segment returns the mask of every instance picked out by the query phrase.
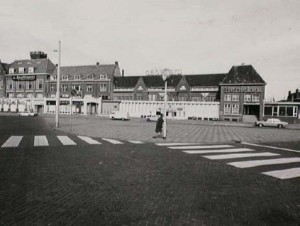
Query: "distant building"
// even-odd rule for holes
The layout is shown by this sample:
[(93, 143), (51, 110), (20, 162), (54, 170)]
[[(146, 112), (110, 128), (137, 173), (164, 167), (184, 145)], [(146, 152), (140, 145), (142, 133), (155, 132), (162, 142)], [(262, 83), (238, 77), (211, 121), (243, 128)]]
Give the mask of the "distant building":
[(6, 76), (6, 97), (15, 98), (42, 98), (47, 95), (46, 84), (47, 81), (55, 68), (55, 66), (50, 60), (46, 58), (47, 54), (40, 52), (30, 52), (31, 59), (21, 60), (17, 60), (12, 63), (8, 65), (8, 73)]
[(297, 88), (293, 94), (291, 91), (289, 91), (287, 99), (287, 101), (294, 102), (300, 102), (300, 88), (298, 88), (298, 90)]
[(6, 82), (5, 77), (7, 73), (8, 68), (8, 64), (2, 63), (0, 59), (0, 98), (2, 98), (6, 96), (6, 84), (5, 86)]

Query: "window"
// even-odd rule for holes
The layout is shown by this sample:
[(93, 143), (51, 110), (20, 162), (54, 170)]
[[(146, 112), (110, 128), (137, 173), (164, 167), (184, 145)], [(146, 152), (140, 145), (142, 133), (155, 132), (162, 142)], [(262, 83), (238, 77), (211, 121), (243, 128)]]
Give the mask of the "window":
[(225, 101), (231, 101), (231, 94), (226, 94), (224, 98)]
[(77, 84), (73, 85), (72, 84), (72, 89), (74, 89), (78, 92), (81, 92), (81, 85)]
[(273, 107), (273, 116), (278, 116), (278, 107), (276, 106), (277, 107)]
[(36, 89), (43, 89), (44, 85), (44, 80), (42, 79), (37, 79), (36, 82)]
[(101, 74), (100, 77), (100, 79), (107, 79), (107, 75), (105, 74)]
[(15, 70), (14, 68), (10, 68), (9, 70), (9, 74), (14, 74)]
[(106, 92), (107, 90), (107, 84), (105, 83), (100, 83), (100, 92)]
[(231, 105), (229, 104), (225, 104), (224, 107), (224, 114), (231, 114)]
[(26, 89), (30, 89), (28, 90), (33, 89), (33, 82), (32, 81), (28, 81), (27, 83), (26, 81)]
[(22, 90), (23, 88), (23, 82), (16, 82), (16, 86), (17, 90)]
[(87, 87), (87, 92), (93, 92), (93, 88), (92, 84), (88, 84)]
[(251, 102), (251, 95), (249, 94), (245, 94), (244, 97), (244, 102)]
[(268, 115), (271, 116), (272, 114), (272, 107), (265, 107), (264, 111), (264, 115)]
[(237, 104), (233, 104), (232, 107), (232, 114), (234, 115), (238, 115), (239, 113), (239, 105)]
[(80, 75), (75, 75), (74, 78), (74, 80), (80, 80)]
[(56, 85), (54, 84), (50, 84), (50, 91), (52, 92), (56, 91)]
[(62, 78), (62, 80), (68, 80), (68, 75), (63, 75)]
[(52, 81), (57, 79), (57, 76), (52, 76), (51, 75), (50, 80), (52, 80)]
[(252, 101), (255, 102), (259, 102), (259, 94), (253, 94), (252, 97)]
[(19, 74), (24, 73), (24, 67), (19, 67), (19, 73), (21, 73)]
[(93, 80), (93, 76), (94, 78), (93, 74), (88, 74), (87, 77), (88, 80)]
[(68, 85), (67, 84), (63, 84), (62, 87), (62, 92), (67, 92), (68, 90)]
[(7, 80), (7, 86), (6, 86), (8, 90), (13, 90), (14, 88), (14, 84), (12, 80)]
[(279, 109), (279, 115), (281, 116), (285, 116), (286, 114), (286, 107), (284, 107), (280, 106)]
[(29, 73), (34, 73), (34, 67), (29, 67), (28, 70)]
[(232, 97), (232, 101), (239, 101), (239, 95), (237, 94), (233, 94)]

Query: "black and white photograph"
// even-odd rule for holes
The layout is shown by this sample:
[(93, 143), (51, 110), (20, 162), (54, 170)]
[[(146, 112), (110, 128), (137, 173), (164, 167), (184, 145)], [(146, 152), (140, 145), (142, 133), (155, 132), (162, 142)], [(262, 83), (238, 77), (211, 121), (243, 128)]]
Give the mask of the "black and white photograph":
[(59, 0), (8, 0), (0, 3), (1, 34), (0, 39), (0, 226), (194, 226), (300, 226), (300, 1), (294, 0)]

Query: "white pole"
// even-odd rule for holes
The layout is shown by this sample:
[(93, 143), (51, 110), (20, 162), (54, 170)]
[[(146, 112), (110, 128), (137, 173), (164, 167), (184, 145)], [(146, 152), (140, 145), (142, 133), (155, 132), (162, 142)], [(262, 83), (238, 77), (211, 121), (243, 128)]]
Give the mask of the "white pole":
[(164, 116), (163, 131), (163, 138), (166, 139), (167, 135), (167, 124), (166, 120), (167, 121), (166, 115), (167, 109), (166, 111), (167, 105), (167, 78), (165, 81), (165, 86), (164, 101)]
[(56, 101), (56, 118), (55, 116), (56, 128), (60, 127), (59, 126), (59, 115), (60, 99), (60, 69), (61, 53), (61, 41), (57, 42), (59, 43), (58, 56), (59, 54), (58, 59), (59, 57), (58, 61), (57, 78), (57, 84)]
[(72, 96), (71, 94), (70, 101), (70, 133), (72, 130)]

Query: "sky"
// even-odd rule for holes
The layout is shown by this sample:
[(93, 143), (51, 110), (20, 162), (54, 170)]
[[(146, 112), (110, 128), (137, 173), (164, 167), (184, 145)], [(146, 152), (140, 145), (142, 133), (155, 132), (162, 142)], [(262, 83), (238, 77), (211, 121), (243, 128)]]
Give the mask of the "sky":
[(181, 70), (183, 74), (198, 74), (227, 73), (233, 65), (251, 64), (266, 82), (266, 101), (271, 99), (280, 100), (287, 97), (289, 89), (293, 92), (300, 86), (300, 0), (294, 0), (71, 0), (10, 0), (1, 2), (0, 15), (1, 26), (0, 45), (0, 60), (5, 63), (11, 63), (15, 60), (30, 59), (29, 51), (44, 51), (53, 63), (58, 64), (58, 53), (53, 51), (58, 48), (58, 41), (61, 41), (61, 66), (102, 64), (112, 64), (118, 61), (121, 69), (125, 70), (125, 76), (136, 75), (144, 75), (148, 71), (166, 68), (174, 70)]

